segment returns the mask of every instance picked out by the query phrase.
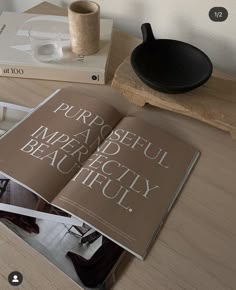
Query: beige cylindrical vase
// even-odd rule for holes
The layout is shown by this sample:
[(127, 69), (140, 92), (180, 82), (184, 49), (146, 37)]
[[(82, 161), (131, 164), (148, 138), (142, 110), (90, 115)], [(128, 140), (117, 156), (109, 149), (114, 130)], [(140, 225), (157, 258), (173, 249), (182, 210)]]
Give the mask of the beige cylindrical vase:
[(72, 51), (77, 54), (82, 55), (90, 55), (95, 53), (99, 50), (100, 40), (100, 8), (98, 4), (92, 1), (76, 1), (71, 3), (68, 9), (69, 28), (70, 34)]

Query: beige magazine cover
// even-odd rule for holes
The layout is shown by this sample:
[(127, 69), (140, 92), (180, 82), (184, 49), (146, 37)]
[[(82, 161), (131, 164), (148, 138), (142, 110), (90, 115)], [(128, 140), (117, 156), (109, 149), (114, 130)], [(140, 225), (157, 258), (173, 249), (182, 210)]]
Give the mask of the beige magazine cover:
[(132, 116), (124, 116), (114, 108), (92, 97), (83, 95), (76, 89), (68, 88), (57, 92), (47, 100), (17, 126), (2, 137), (0, 141), (0, 168), (3, 174), (29, 189), (53, 205), (81, 219), (138, 257), (143, 259), (186, 180), (199, 155), (198, 150), (173, 136)]

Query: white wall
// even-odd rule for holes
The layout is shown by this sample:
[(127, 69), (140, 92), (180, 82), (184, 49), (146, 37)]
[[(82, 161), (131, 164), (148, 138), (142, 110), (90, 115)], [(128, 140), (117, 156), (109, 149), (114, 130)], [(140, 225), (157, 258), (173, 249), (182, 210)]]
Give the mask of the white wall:
[[(156, 38), (172, 38), (186, 41), (197, 46), (205, 51), (209, 55), (216, 67), (226, 72), (236, 75), (236, 0), (144, 0), (94, 0), (101, 5), (101, 14), (105, 17), (110, 17), (114, 19), (115, 25), (118, 28), (141, 37), (140, 27), (143, 22), (151, 22)], [(41, 2), (38, 0), (0, 0), (0, 10), (17, 11), (23, 11)], [(224, 22), (213, 22), (209, 19), (208, 14), (209, 10), (215, 6), (222, 6), (228, 9), (229, 15), (228, 19)], [(67, 7), (71, 0), (49, 0), (47, 1), (62, 6)]]

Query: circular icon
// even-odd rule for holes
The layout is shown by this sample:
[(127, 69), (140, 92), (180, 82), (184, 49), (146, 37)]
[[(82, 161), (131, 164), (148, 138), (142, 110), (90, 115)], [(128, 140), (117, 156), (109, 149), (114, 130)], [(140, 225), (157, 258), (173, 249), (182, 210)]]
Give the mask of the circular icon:
[(93, 75), (92, 78), (92, 80), (97, 80), (97, 76), (95, 75)]
[(23, 276), (20, 272), (16, 271), (14, 271), (10, 273), (8, 277), (8, 282), (9, 280), (10, 285), (15, 286), (19, 286), (23, 281)]
[(212, 21), (217, 22), (221, 22), (225, 21), (228, 17), (228, 12), (226, 8), (222, 7), (214, 7), (210, 9), (209, 13), (209, 17)]

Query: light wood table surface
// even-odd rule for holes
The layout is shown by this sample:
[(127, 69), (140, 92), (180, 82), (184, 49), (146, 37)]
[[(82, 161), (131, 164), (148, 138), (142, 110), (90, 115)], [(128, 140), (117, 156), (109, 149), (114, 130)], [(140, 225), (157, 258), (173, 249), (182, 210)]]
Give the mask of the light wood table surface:
[[(201, 156), (195, 168), (169, 216), (160, 234), (145, 261), (141, 261), (128, 255), (121, 264), (119, 278), (114, 288), (118, 290), (171, 290), (178, 290), (182, 289), (191, 290), (236, 290), (236, 284), (236, 142), (226, 133), (196, 120), (149, 106), (140, 108), (130, 104), (117, 92), (112, 89), (109, 85), (115, 69), (140, 41), (122, 32), (114, 31), (111, 61), (109, 68), (109, 80), (107, 86), (88, 85), (75, 83), (71, 85), (87, 93), (92, 94), (112, 104), (122, 111), (131, 113), (169, 132), (187, 142), (191, 143), (201, 151)], [(4, 226), (0, 224), (0, 289), (8, 289), (7, 276), (11, 270), (18, 270), (24, 272), (25, 284), (19, 289), (43, 289), (80, 289), (72, 281), (43, 258)], [(61, 82), (7, 78), (0, 77), (0, 100), (8, 101), (23, 105), (34, 106), (44, 99), (56, 89), (68, 86), (70, 83)], [(49, 14), (59, 14), (63, 11), (45, 3), (34, 8), (33, 12)]]

